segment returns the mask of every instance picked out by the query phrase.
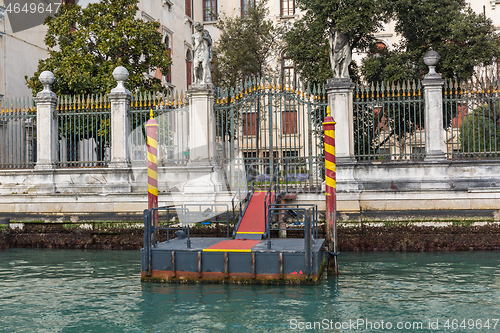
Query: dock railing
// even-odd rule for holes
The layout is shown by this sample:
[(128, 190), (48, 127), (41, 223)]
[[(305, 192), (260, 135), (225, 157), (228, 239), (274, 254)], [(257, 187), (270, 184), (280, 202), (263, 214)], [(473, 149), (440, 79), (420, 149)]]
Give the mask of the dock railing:
[[(223, 224), (224, 222), (226, 225), (226, 237), (229, 238), (230, 234), (230, 219), (229, 208), (227, 204), (184, 204), (182, 208), (187, 209), (187, 221), (188, 225), (195, 223), (200, 223), (203, 225), (209, 225), (213, 223)], [(218, 212), (224, 212), (222, 213), (216, 213)]]
[[(158, 243), (158, 230), (166, 230), (166, 241), (170, 242), (170, 231), (176, 230), (184, 232), (177, 235), (179, 237), (185, 237), (187, 242), (187, 248), (191, 248), (190, 229), (192, 223), (200, 223), (203, 225), (208, 225), (212, 223), (226, 223), (226, 237), (229, 238), (230, 232), (230, 219), (229, 208), (227, 204), (183, 204), (185, 205), (169, 206), (152, 208), (143, 212), (144, 225), (145, 229), (144, 236), (144, 250), (148, 249), (152, 247), (156, 247)], [(160, 224), (160, 220), (167, 222)], [(217, 212), (223, 211), (223, 214)]]
[(269, 226), (270, 222), (270, 215), (269, 211), (278, 199), (277, 197), (280, 195), (280, 183), (279, 178), (280, 168), (278, 163), (275, 168), (272, 176), (270, 182), (265, 198), (264, 203), (265, 225), (266, 233), (268, 240), (267, 248), (270, 249), (271, 245), (270, 238)]
[(232, 234), (234, 238), (236, 235), (236, 231), (238, 228), (245, 213), (251, 198), (254, 192), (254, 187), (252, 181), (250, 188), (248, 185), (246, 179), (239, 179), (239, 185), (231, 201), (232, 205), (232, 219), (235, 225)]
[[(290, 229), (280, 227), (280, 222), (291, 223), (300, 228), (303, 226), (304, 232), (304, 244), (306, 267), (306, 274), (308, 275), (312, 274), (312, 254), (313, 246), (318, 237), (318, 223), (317, 225), (318, 213), (317, 206), (312, 204), (274, 204), (268, 209), (269, 218), (269, 222), (267, 226), (267, 233), (268, 241), (267, 245), (268, 249), (271, 249), (271, 231), (289, 230)], [(272, 223), (277, 224), (277, 227), (273, 228)]]

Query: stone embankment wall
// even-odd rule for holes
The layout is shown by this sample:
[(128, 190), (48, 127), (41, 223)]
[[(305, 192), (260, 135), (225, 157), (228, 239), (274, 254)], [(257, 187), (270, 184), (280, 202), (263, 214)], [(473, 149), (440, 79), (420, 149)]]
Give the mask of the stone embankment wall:
[[(474, 222), (468, 221), (454, 222), (424, 222), (420, 223), (404, 222), (348, 223), (340, 225), (338, 234), (340, 251), (406, 251), (410, 252), (433, 251), (500, 250), (500, 224), (489, 221)], [(142, 248), (143, 236), (143, 229), (136, 226), (107, 228), (100, 227), (96, 228), (69, 228), (62, 224), (25, 224), (23, 228), (14, 228), (0, 232), (0, 248), (55, 248), (78, 249), (129, 250), (137, 250)], [(226, 237), (226, 226), (212, 227), (201, 226), (191, 229), (191, 237)], [(288, 237), (296, 238), (303, 237), (303, 231), (293, 230), (288, 230)], [(325, 235), (323, 225), (319, 227), (319, 234), (322, 239)], [(161, 241), (166, 239), (166, 233), (161, 233), (159, 237)]]

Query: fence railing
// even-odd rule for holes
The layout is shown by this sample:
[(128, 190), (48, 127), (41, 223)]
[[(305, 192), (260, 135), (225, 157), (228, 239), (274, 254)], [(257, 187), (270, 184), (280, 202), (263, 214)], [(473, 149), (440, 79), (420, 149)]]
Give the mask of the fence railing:
[(59, 96), (57, 111), (58, 145), (58, 160), (55, 164), (59, 167), (101, 167), (106, 166), (109, 161), (110, 151), (110, 111), (111, 111), (109, 99), (106, 95), (101, 94), (97, 95), (77, 96)]
[(500, 90), (498, 81), (485, 88), (465, 82), (459, 82), (452, 80), (447, 80), (445, 84), (443, 106), (444, 104), (444, 123), (446, 128), (445, 141), (445, 152), (449, 159), (496, 159), (500, 157)]
[[(247, 79), (231, 90), (217, 89), (213, 116), (215, 126), (215, 156), (230, 184), (237, 183), (236, 173), (245, 171), (248, 175), (247, 180), (266, 186), (274, 166), (280, 164), (284, 166), (283, 175), (291, 188), (320, 191), (324, 176), (324, 142), (322, 126), (327, 104), (326, 94), (324, 86), (307, 87), (284, 85), (271, 78)], [(356, 85), (353, 98), (354, 140), (355, 158), (359, 161), (409, 161), (422, 160), (425, 156), (425, 103), (420, 81), (398, 82)], [(498, 159), (500, 154), (500, 82), (496, 79), (485, 85), (473, 84), (446, 80), (443, 91), (443, 136), (435, 135), (431, 142), (442, 142), (447, 159)], [(109, 165), (111, 153), (111, 105), (107, 94), (81, 96), (59, 96), (55, 113), (57, 121), (57, 158), (55, 162), (58, 167), (101, 167)], [(189, 158), (189, 135), (189, 114), (187, 102), (182, 94), (149, 92), (133, 94), (129, 111), (131, 135), (128, 143), (132, 164), (146, 165), (147, 147), (144, 125), (149, 119), (151, 109), (159, 125), (158, 150), (158, 165), (163, 166), (187, 165)], [(2, 100), (0, 114), (0, 168), (31, 168), (37, 163), (36, 108), (32, 98), (6, 98)]]
[(421, 81), (406, 81), (404, 82), (385, 82), (374, 84), (361, 84), (356, 86), (353, 105), (354, 121), (354, 138), (355, 156), (359, 161), (372, 160), (382, 161), (405, 160), (420, 160), (424, 158), (425, 154), (424, 111), (424, 103), (421, 91)]
[(32, 98), (28, 97), (20, 98), (7, 98), (2, 99), (0, 111), (0, 169), (23, 168), (32, 168), (36, 163), (36, 108)]
[(218, 89), (214, 109), (216, 129), (216, 152), (219, 159), (223, 161), (243, 160), (250, 179), (255, 181), (257, 186), (269, 180), (275, 165), (287, 162), (289, 178), (294, 180), (291, 186), (307, 190), (321, 189), (322, 177), (324, 166), (323, 150), (324, 142), (322, 128), (322, 123), (326, 113), (327, 100), (324, 86), (282, 85), (278, 79), (269, 77), (248, 79), (230, 90)]
[(131, 107), (129, 111), (131, 127), (131, 161), (135, 164), (142, 164), (146, 165), (147, 155), (146, 134), (144, 125), (150, 118), (150, 111), (153, 110), (154, 117), (159, 126), (158, 131), (158, 166), (164, 166), (183, 165), (187, 164), (189, 158), (188, 141), (188, 125), (189, 115), (187, 102), (184, 98), (183, 94), (162, 94), (151, 92), (132, 95)]

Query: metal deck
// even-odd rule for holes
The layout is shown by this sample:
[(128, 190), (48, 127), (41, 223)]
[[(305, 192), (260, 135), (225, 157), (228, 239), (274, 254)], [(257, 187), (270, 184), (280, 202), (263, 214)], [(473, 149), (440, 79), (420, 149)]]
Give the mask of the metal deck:
[[(181, 206), (152, 208), (144, 211), (144, 246), (141, 257), (141, 281), (172, 282), (262, 283), (305, 284), (316, 283), (320, 280), (326, 260), (326, 253), (323, 248), (324, 240), (318, 238), (318, 214), (316, 205), (279, 203), (278, 198), (287, 196), (280, 187), (282, 182), (279, 176), (285, 172), (277, 165), (267, 192), (251, 191), (240, 186), (233, 196), (231, 215), (227, 205), (219, 204), (185, 204)], [(227, 225), (225, 238), (190, 238), (190, 224), (201, 221), (205, 223), (223, 223)], [(300, 239), (272, 238), (282, 232), (282, 236), (286, 235), (287, 221), (304, 232), (304, 237)], [(157, 232), (162, 229), (167, 231), (167, 241), (157, 242)], [(174, 227), (169, 224), (174, 212), (182, 223)], [(225, 211), (223, 219), (214, 219), (215, 211)], [(169, 239), (169, 232), (174, 230), (177, 238)], [(234, 223), (232, 238), (229, 230), (229, 223)], [(193, 221), (193, 215), (198, 217)]]
[[(311, 246), (312, 253), (309, 263), (306, 255), (304, 239), (271, 239), (271, 249), (268, 249), (267, 240), (229, 240), (225, 238), (190, 238), (192, 247), (188, 248), (187, 240), (174, 239), (151, 246), (151, 269), (150, 274), (147, 273), (149, 268), (145, 266), (146, 261), (144, 257), (147, 253), (142, 249), (142, 281), (191, 283), (202, 282), (233, 283), (306, 284), (319, 282), (323, 271), (326, 256), (322, 248), (324, 240), (320, 239), (313, 240)], [(249, 246), (242, 246), (241, 242), (247, 242)]]

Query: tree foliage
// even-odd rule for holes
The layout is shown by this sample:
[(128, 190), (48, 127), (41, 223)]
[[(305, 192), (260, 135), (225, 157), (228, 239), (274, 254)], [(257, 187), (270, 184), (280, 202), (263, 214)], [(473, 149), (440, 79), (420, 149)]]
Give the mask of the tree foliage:
[(157, 89), (161, 88), (161, 80), (144, 75), (159, 68), (165, 75), (168, 71), (171, 62), (159, 31), (159, 22), (145, 22), (135, 17), (138, 10), (137, 0), (102, 0), (96, 3), (91, 3), (85, 8), (75, 5), (63, 5), (54, 17), (48, 17), (44, 23), (49, 27), (44, 41), (49, 49), (49, 58), (39, 61), (37, 72), (31, 78), (25, 77), (28, 86), (34, 94), (43, 89), (38, 78), (42, 71), (51, 70), (57, 79), (51, 89), (58, 95), (69, 94), (87, 94), (99, 92), (108, 92), (117, 85), (112, 75), (113, 70), (120, 65), (126, 67), (130, 74), (126, 85), (134, 90)]
[(220, 31), (220, 37), (214, 49), (215, 58), (216, 58), (214, 69), (214, 80), (218, 87), (234, 87), (237, 82), (241, 82), (246, 78), (252, 76), (262, 76), (270, 70), (269, 61), (278, 47), (279, 39), (279, 30), (268, 17), (267, 1), (258, 1), (256, 5), (251, 7), (248, 11), (246, 15), (235, 17), (230, 17), (223, 15), (218, 20), (217, 27)]
[(478, 156), (489, 157), (484, 153), (493, 152), (498, 152), (500, 149), (500, 102), (492, 100), (487, 101), (489, 102), (483, 104), (465, 117), (460, 127), (460, 132), (459, 139), (461, 147), (461, 152), (468, 153), (482, 153)]
[(439, 53), (441, 58), (436, 71), (446, 78), (468, 79), (473, 76), (475, 66), (491, 64), (494, 59), (500, 57), (500, 38), (496, 33), (491, 20), (474, 12), (461, 0), (418, 1), (412, 0), (397, 0), (390, 3), (387, 9), (387, 14), (393, 16), (396, 22), (395, 31), (401, 35), (401, 41), (397, 47), (387, 52), (380, 52), (372, 47), (371, 55), (364, 60), (362, 70), (365, 77), (370, 81), (386, 81), (421, 78), (428, 70), (423, 61), (424, 54), (431, 48)]
[[(387, 20), (385, 0), (376, 1), (366, 0), (297, 0), (298, 6), (306, 12), (303, 17), (295, 23), (285, 36), (287, 55), (297, 62), (297, 70), (303, 80), (312, 83), (325, 82), (327, 78), (333, 77), (328, 52), (330, 52), (328, 40), (328, 33), (334, 29), (350, 36), (351, 47), (364, 51), (374, 41), (374, 33), (382, 28), (382, 24)], [(350, 71), (351, 77), (356, 74), (356, 70), (351, 66)]]

